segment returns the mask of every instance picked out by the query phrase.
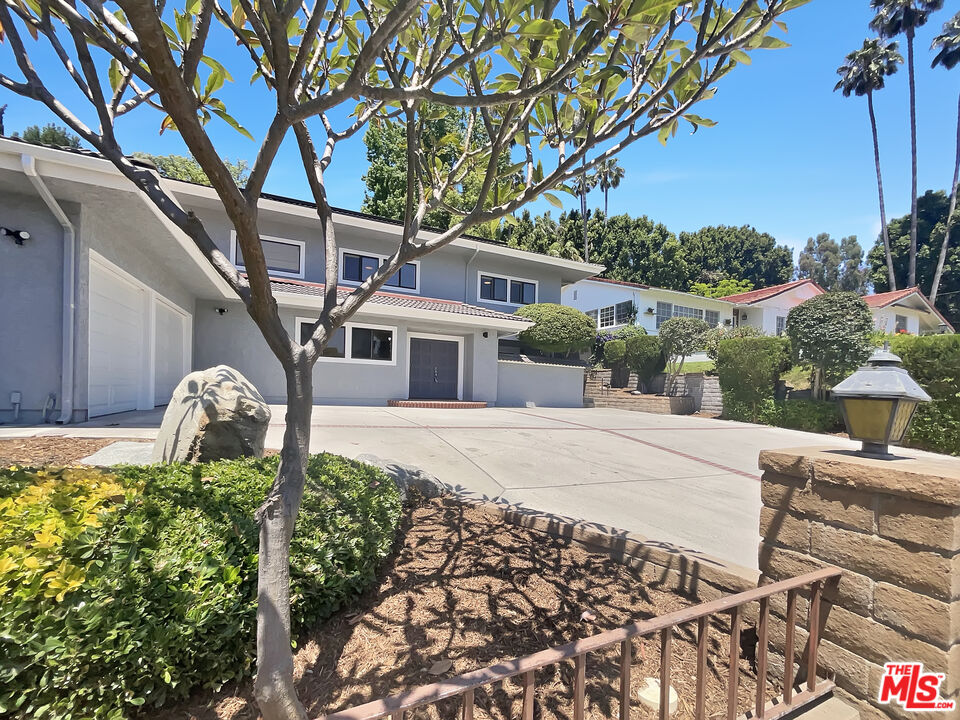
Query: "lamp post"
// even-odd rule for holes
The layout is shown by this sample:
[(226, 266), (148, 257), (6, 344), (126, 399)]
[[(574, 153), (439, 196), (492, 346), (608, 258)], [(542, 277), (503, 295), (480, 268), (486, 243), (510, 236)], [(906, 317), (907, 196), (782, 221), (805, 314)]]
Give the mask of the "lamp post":
[(846, 427), (851, 439), (862, 441), (861, 454), (877, 457), (889, 457), (888, 445), (899, 445), (904, 437), (919, 403), (931, 401), (930, 397), (910, 376), (900, 365), (902, 359), (891, 352), (886, 344), (883, 349), (876, 350), (864, 366), (833, 388), (832, 394), (838, 398)]

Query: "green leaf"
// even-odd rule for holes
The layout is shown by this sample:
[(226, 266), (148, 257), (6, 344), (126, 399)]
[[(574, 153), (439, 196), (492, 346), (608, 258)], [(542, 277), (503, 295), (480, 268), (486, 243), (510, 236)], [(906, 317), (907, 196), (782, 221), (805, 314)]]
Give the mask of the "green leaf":
[(122, 81), (122, 75), (119, 63), (117, 59), (113, 57), (109, 65), (108, 73), (109, 81), (112, 91), (116, 92)]
[(553, 22), (550, 20), (542, 19), (532, 19), (522, 24), (516, 31), (518, 35), (537, 38), (545, 38), (549, 37), (555, 33), (555, 27)]
[(238, 132), (252, 141), (254, 139), (250, 132), (241, 125), (230, 115), (224, 111), (214, 107), (210, 107), (211, 111), (226, 122)]
[(549, 203), (558, 208), (562, 209), (563, 205), (559, 198), (558, 198), (553, 194), (545, 191), (542, 195)]

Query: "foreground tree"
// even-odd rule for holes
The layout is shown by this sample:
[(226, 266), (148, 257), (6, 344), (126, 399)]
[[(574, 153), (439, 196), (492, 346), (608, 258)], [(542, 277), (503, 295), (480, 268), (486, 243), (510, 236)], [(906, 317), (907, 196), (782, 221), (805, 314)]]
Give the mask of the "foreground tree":
[[(949, 246), (951, 232), (955, 219), (958, 183), (960, 183), (960, 96), (958, 96), (958, 116), (956, 149), (954, 173), (950, 191), (950, 205), (946, 227), (930, 291), (930, 301), (935, 304), (937, 297)], [(939, 65), (952, 70), (960, 61), (960, 12), (950, 20), (945, 23), (941, 34), (934, 39), (933, 47), (939, 51), (931, 64), (935, 67)]]
[(847, 55), (845, 62), (837, 71), (841, 78), (834, 90), (842, 90), (844, 96), (848, 97), (852, 94), (859, 96), (866, 96), (872, 134), (879, 200), (882, 234), (886, 256), (888, 277), (891, 289), (896, 289), (896, 282), (888, 235), (880, 158), (879, 141), (873, 99), (874, 92), (884, 88), (885, 78), (895, 73), (903, 60), (897, 49), (897, 42), (887, 42), (877, 39), (869, 39), (864, 41), (862, 48)]
[(914, 43), (916, 30), (927, 22), (931, 13), (943, 7), (943, 0), (871, 0), (871, 7), (878, 12), (870, 24), (871, 28), (885, 38), (891, 38), (905, 33), (907, 44), (907, 55), (912, 172), (911, 179), (911, 212), (910, 251), (908, 271), (907, 287), (916, 286), (917, 232), (917, 139)]
[[(589, 3), (581, 8), (546, 0), (525, 3), (481, 3), (474, 0), (360, 0), (356, 3), (186, 0), (181, 4), (134, 0), (0, 0), (0, 31), (14, 62), (3, 62), (0, 87), (40, 102), (114, 165), (196, 244), (217, 272), (235, 291), (283, 368), (287, 389), (286, 427), (277, 475), (260, 509), (256, 699), (266, 720), (306, 718), (294, 688), (289, 615), (289, 548), (303, 492), (309, 443), (314, 364), (334, 332), (404, 264), (439, 249), (475, 226), (496, 221), (555, 187), (565, 186), (640, 139), (653, 134), (666, 141), (684, 120), (695, 128), (709, 123), (691, 112), (696, 103), (713, 95), (716, 83), (754, 49), (785, 46), (769, 33), (782, 14), (807, 0), (634, 0), (621, 4)], [(338, 245), (325, 180), (339, 144), (374, 122), (396, 124), (404, 132), (406, 176), (403, 229), (396, 249), (371, 276), (350, 293), (338, 293)], [(316, 208), (318, 234), (325, 249), (325, 303), (305, 343), (289, 335), (280, 318), (258, 232), (258, 199), (282, 143), (292, 133)], [(176, 129), (214, 188), (234, 228), (245, 268), (243, 276), (215, 245), (201, 219), (183, 209), (157, 173), (132, 161), (118, 142), (116, 126), (126, 114), (146, 108), (158, 109), (161, 128)], [(250, 101), (276, 108), (242, 189), (216, 149), (209, 125), (216, 117), (250, 137), (217, 94), (231, 75), (207, 50), (235, 45), (249, 61), (260, 96)], [(431, 146), (422, 142), (425, 124), (437, 106), (459, 108), (467, 115), (463, 141), (449, 136), (455, 160), (449, 166), (433, 161)], [(454, 217), (448, 229), (422, 239), (423, 218), (440, 208)], [(447, 192), (473, 171), (481, 178), (476, 199), (468, 202)], [(57, 93), (65, 77), (86, 106), (69, 108)], [(43, 67), (33, 61), (24, 41), (27, 34), (45, 42)], [(504, 152), (514, 164), (503, 167)], [(505, 192), (494, 201), (497, 185)]]

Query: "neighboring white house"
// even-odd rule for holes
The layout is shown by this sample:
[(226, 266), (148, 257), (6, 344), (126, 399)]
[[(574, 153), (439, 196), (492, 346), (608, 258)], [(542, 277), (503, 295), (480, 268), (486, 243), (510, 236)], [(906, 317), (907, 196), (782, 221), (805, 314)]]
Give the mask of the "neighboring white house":
[(864, 298), (872, 313), (877, 329), (890, 333), (928, 334), (953, 333), (955, 329), (917, 288), (913, 287), (895, 291), (865, 296)]
[(713, 327), (720, 324), (730, 326), (733, 322), (734, 305), (728, 301), (635, 283), (592, 277), (564, 287), (562, 291), (562, 304), (582, 310), (596, 322), (598, 330), (615, 330), (632, 323), (644, 328), (648, 334), (656, 334), (663, 321), (672, 317), (695, 317), (703, 320)]
[(735, 305), (733, 312), (733, 322), (735, 326), (748, 325), (758, 328), (766, 335), (780, 335), (785, 331), (787, 316), (791, 309), (808, 299), (826, 292), (816, 283), (808, 278), (787, 283), (728, 296), (721, 299)]

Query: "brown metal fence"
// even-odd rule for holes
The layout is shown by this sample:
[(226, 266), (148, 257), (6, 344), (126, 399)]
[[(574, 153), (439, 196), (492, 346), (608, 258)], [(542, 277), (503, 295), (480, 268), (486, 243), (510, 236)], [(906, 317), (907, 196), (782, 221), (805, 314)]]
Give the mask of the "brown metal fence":
[[(620, 720), (629, 720), (631, 687), (631, 639), (660, 635), (660, 720), (668, 720), (672, 645), (675, 628), (688, 623), (697, 622), (697, 670), (694, 712), (697, 720), (705, 720), (708, 643), (711, 616), (730, 614), (730, 627), (727, 720), (736, 720), (739, 682), (740, 635), (745, 605), (759, 602), (756, 663), (757, 685), (752, 718), (759, 720), (775, 720), (812, 702), (833, 689), (833, 683), (817, 676), (821, 602), (824, 583), (837, 580), (842, 570), (831, 567), (625, 626), (507, 662), (487, 667), (328, 715), (324, 720), (403, 720), (405, 712), (458, 696), (462, 698), (462, 720), (474, 720), (474, 690), (516, 677), (520, 678), (523, 693), (521, 720), (534, 720), (535, 673), (539, 669), (569, 660), (574, 660), (573, 720), (583, 720), (585, 708), (585, 676), (587, 655), (620, 644)], [(784, 693), (772, 703), (767, 701), (769, 598), (782, 593), (786, 594), (785, 654)], [(810, 587), (806, 661), (806, 683), (796, 689), (792, 659), (795, 655), (797, 600), (800, 591)]]

